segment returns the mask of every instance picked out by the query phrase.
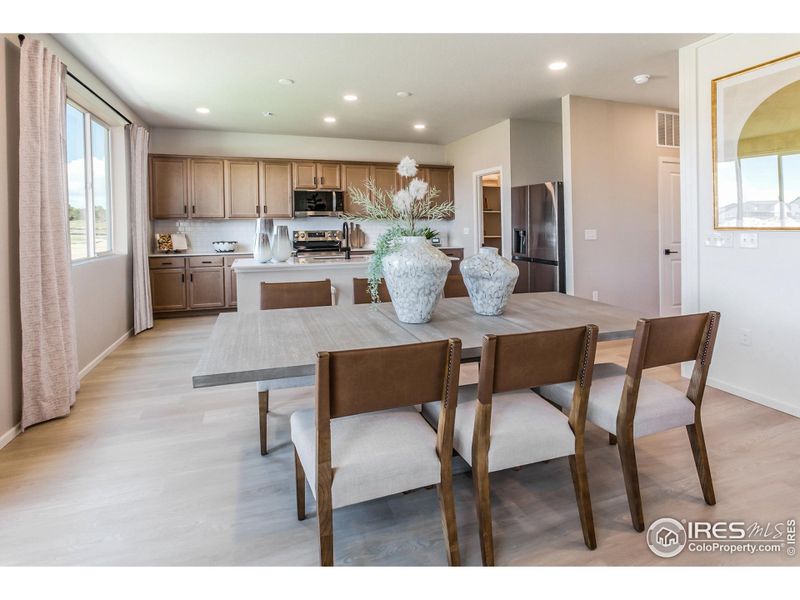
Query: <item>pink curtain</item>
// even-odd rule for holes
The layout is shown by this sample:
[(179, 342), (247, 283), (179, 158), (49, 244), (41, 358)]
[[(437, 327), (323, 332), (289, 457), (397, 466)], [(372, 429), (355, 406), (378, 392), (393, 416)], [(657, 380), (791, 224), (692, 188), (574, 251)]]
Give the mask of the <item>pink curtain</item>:
[(21, 48), (20, 70), (19, 211), (20, 243), (20, 293), (22, 336), (22, 381), (23, 385), (22, 428), (68, 414), (75, 400), (78, 383), (77, 357), (68, 237), (65, 131), (66, 67), (37, 40), (28, 38)]

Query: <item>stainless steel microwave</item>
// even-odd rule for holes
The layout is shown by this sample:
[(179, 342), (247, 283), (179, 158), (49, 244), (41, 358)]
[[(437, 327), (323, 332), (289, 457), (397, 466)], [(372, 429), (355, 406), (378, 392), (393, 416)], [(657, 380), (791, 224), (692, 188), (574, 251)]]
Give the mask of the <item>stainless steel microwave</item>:
[(293, 197), (295, 217), (314, 217), (318, 216), (335, 217), (341, 216), (344, 210), (343, 203), (343, 193), (336, 191), (295, 191)]

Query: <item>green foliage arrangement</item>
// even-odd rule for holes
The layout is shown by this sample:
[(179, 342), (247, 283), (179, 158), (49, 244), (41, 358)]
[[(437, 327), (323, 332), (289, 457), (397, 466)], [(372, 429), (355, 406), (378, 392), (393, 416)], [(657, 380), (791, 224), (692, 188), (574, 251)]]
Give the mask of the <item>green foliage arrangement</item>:
[(375, 250), (368, 267), (368, 286), (373, 302), (379, 302), (378, 290), (383, 271), (383, 259), (394, 251), (400, 238), (408, 236), (424, 236), (429, 239), (437, 235), (425, 222), (445, 219), (453, 213), (455, 204), (451, 201), (443, 202), (433, 202), (439, 195), (437, 188), (429, 188), (428, 183), (415, 177), (417, 173), (417, 162), (407, 156), (400, 161), (397, 169), (403, 184), (399, 190), (385, 190), (377, 187), (373, 179), (365, 182), (366, 190), (350, 186), (349, 193), (352, 200), (364, 214), (344, 216), (348, 221), (381, 223), (389, 227), (377, 238)]

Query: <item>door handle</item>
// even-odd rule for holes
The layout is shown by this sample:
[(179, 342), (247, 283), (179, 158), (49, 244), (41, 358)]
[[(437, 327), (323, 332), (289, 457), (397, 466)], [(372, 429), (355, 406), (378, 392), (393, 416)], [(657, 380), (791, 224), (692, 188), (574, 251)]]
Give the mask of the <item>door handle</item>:
[(665, 249), (663, 254), (668, 256), (672, 254), (679, 254), (679, 251), (669, 250), (671, 249)]
[(182, 273), (181, 276), (181, 283), (185, 283), (185, 274)]
[(256, 214), (259, 215), (260, 215), (260, 205), (257, 204), (256, 207)]
[(320, 185), (324, 185), (324, 177), (320, 177)]
[(190, 274), (190, 282), (193, 283), (193, 274)]

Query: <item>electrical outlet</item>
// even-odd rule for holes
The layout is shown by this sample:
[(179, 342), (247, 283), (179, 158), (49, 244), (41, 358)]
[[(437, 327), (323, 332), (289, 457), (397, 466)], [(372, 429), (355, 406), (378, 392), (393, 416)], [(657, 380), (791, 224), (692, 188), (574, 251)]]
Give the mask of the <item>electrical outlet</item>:
[(744, 346), (752, 346), (752, 333), (750, 329), (743, 328), (739, 330), (739, 343)]
[(599, 294), (598, 290), (594, 290), (592, 293), (592, 300), (595, 301), (599, 301)]
[(746, 233), (739, 233), (739, 247), (749, 249), (758, 249), (758, 233), (752, 232)]
[(596, 229), (585, 229), (584, 232), (585, 240), (592, 241), (594, 241), (598, 239), (598, 234)]

